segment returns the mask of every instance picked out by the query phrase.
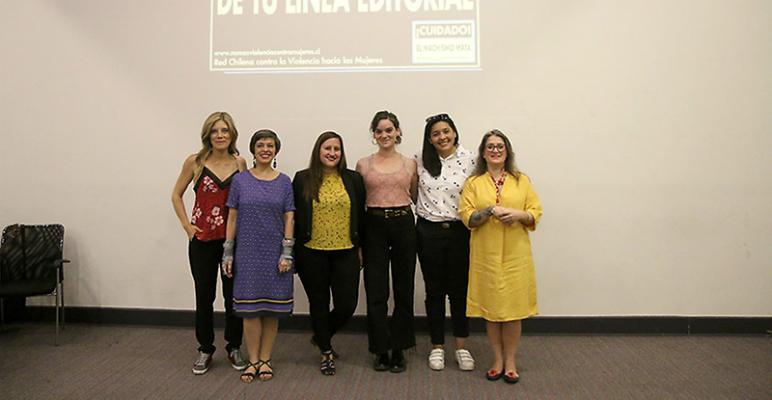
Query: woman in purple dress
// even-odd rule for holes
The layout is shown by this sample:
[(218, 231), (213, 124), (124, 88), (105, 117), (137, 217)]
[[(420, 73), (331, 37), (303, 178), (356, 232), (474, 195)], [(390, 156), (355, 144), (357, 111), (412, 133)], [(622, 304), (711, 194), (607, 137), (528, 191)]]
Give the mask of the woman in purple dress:
[(278, 329), (278, 318), (292, 314), (293, 301), (292, 247), (294, 243), (294, 203), (291, 181), (288, 176), (275, 170), (272, 164), (282, 144), (274, 131), (264, 129), (255, 133), (250, 140), (250, 149), (255, 159), (253, 168), (238, 174), (234, 177), (226, 204), (229, 210), (222, 264), (226, 274), (234, 277), (233, 306), (236, 315), (244, 319), (244, 340), (248, 348), (249, 362), (241, 377), (242, 382), (249, 383), (257, 377), (264, 381), (273, 378), (271, 355)]

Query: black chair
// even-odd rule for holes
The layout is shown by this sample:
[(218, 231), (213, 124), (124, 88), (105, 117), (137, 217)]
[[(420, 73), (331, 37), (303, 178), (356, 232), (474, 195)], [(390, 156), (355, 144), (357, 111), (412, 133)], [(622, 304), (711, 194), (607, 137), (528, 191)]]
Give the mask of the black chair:
[(64, 227), (60, 224), (40, 225), (27, 225), (16, 224), (7, 226), (3, 229), (0, 241), (0, 324), (4, 323), (3, 308), (3, 297), (24, 297), (44, 295), (55, 295), (56, 309), (56, 323), (55, 345), (58, 345), (58, 336), (61, 316), (61, 325), (64, 326), (63, 264), (71, 261), (63, 258)]

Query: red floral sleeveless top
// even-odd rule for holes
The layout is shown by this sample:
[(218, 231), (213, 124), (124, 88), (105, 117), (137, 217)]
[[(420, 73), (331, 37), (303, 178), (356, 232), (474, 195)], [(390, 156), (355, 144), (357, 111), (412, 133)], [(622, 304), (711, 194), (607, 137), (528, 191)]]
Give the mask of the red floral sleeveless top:
[(212, 172), (208, 168), (204, 166), (200, 175), (193, 188), (196, 195), (194, 207), (192, 211), (191, 223), (203, 231), (195, 234), (195, 236), (199, 241), (207, 241), (224, 239), (228, 210), (225, 204), (228, 197), (229, 189), (232, 178), (239, 171), (236, 171), (223, 181), (222, 181)]

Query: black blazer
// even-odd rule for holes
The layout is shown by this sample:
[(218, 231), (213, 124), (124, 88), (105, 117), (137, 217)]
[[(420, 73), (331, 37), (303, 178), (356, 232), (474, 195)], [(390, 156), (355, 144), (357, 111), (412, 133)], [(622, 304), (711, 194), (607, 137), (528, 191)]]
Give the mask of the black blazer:
[[(357, 172), (346, 168), (341, 175), (345, 189), (349, 196), (351, 205), (350, 216), (350, 238), (355, 248), (361, 246), (361, 234), (363, 231), (366, 192), (364, 182), (362, 176)], [(294, 230), (296, 242), (301, 245), (306, 243), (311, 240), (312, 220), (312, 213), (313, 209), (312, 200), (305, 199), (303, 195), (303, 188), (310, 178), (309, 170), (305, 169), (297, 172), (294, 177), (292, 183), (296, 210), (294, 216), (295, 226)]]

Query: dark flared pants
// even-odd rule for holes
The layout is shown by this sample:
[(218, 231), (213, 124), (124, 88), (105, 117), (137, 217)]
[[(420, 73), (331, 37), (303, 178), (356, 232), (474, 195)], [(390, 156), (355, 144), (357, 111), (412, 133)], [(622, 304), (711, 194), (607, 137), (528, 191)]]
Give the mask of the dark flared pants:
[(426, 298), (425, 304), (432, 345), (444, 344), (444, 327), (446, 312), (446, 295), (449, 300), (453, 332), (455, 337), (469, 337), (469, 321), (466, 315), (466, 301), (468, 282), (469, 260), (469, 231), (460, 221), (448, 222), (432, 222), (419, 218), (416, 226), (417, 234), (417, 250), (425, 285)]
[[(407, 215), (390, 218), (366, 214), (363, 251), (364, 257), (364, 278), (367, 301), (367, 320), (369, 344), (369, 351), (375, 354), (382, 354), (390, 350), (401, 350), (415, 346), (414, 314), (413, 305), (415, 268), (416, 262), (416, 239), (413, 213)], [(389, 272), (391, 272), (391, 281), (393, 285), (394, 308), (390, 319), (388, 316), (388, 302), (390, 293)]]
[(198, 350), (210, 354), (214, 353), (215, 349), (214, 342), (214, 302), (216, 297), (217, 275), (221, 277), (225, 311), (225, 329), (226, 351), (241, 347), (243, 331), (242, 319), (235, 316), (233, 312), (233, 279), (223, 275), (220, 271), (220, 264), (222, 257), (224, 240), (200, 241), (194, 237), (190, 242), (188, 252), (191, 271), (194, 280), (196, 305), (195, 320), (196, 337), (199, 344)]

